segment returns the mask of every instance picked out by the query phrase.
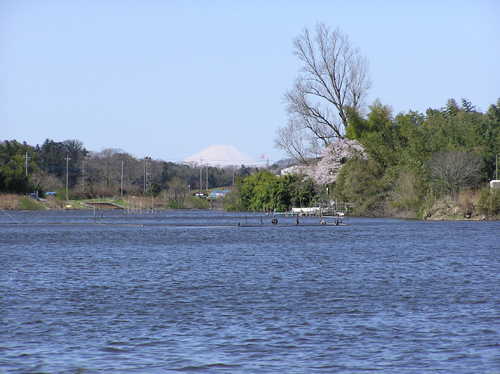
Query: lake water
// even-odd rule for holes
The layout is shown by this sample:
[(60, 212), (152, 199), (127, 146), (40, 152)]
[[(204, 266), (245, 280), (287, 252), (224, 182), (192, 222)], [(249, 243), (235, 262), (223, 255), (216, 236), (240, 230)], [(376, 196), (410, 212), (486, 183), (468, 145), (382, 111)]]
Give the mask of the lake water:
[(350, 218), (347, 226), (320, 226), (317, 219), (301, 219), (298, 226), (292, 218), (279, 217), (278, 225), (271, 225), (271, 217), (249, 214), (202, 211), (163, 212), (149, 215), (128, 215), (114, 210), (96, 214), (96, 223), (92, 211), (0, 212), (0, 373), (195, 373), (360, 373), (364, 372), (403, 373), (500, 373), (500, 222), (440, 222)]

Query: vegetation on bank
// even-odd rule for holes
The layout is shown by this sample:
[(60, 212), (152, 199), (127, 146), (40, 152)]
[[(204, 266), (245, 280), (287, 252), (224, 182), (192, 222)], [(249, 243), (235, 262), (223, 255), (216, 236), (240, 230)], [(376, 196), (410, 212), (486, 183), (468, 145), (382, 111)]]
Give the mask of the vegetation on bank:
[[(449, 100), (445, 108), (428, 110), (425, 115), (417, 112), (401, 113), (393, 118), (391, 108), (376, 100), (366, 117), (349, 110), (347, 136), (361, 144), (365, 152), (363, 156), (346, 157), (344, 153), (328, 166), (321, 165), (324, 174), (331, 173), (336, 177), (332, 179), (323, 178), (327, 183), (315, 183), (307, 190), (309, 195), (305, 203), (327, 202), (331, 199), (350, 202), (354, 214), (362, 216), (418, 218), (481, 218), (495, 217), (500, 214), (499, 189), (489, 191), (488, 181), (495, 178), (495, 156), (500, 150), (500, 100), (485, 113), (478, 112), (466, 99), (459, 105), (453, 100)], [(326, 157), (324, 154), (320, 161), (314, 160), (302, 168), (305, 174), (297, 178), (274, 178), (263, 173), (239, 181), (240, 199), (244, 209), (251, 210), (258, 206), (284, 207), (295, 201), (295, 207), (299, 200), (296, 186), (311, 181), (308, 175), (313, 175)]]
[[(495, 176), (495, 155), (500, 151), (500, 100), (484, 113), (477, 111), (466, 99), (459, 105), (453, 100), (449, 100), (445, 108), (428, 110), (425, 115), (417, 112), (401, 113), (393, 117), (390, 107), (376, 100), (365, 117), (351, 110), (348, 119), (347, 135), (360, 143), (364, 150), (364, 157), (343, 157), (330, 169), (335, 171), (334, 181), (326, 184), (317, 183), (307, 176), (307, 170), (326, 158), (316, 158), (300, 172), (280, 176), (278, 163), (269, 170), (260, 170), (243, 167), (229, 169), (203, 168), (200, 173), (208, 173), (210, 191), (202, 185), (205, 196), (218, 185), (231, 185), (235, 180), (235, 187), (224, 198), (208, 200), (193, 195), (199, 193), (200, 169), (197, 165), (181, 165), (149, 160), (147, 179), (143, 176), (144, 160), (136, 160), (124, 152), (92, 153), (80, 149), (86, 160), (85, 169), (73, 166), (71, 172), (64, 156), (67, 147), (56, 147), (60, 154), (52, 153), (53, 159), (45, 158), (47, 144), (66, 144), (46, 141), (42, 147), (34, 147), (14, 141), (0, 143), (0, 209), (63, 209), (84, 207), (79, 200), (110, 198), (116, 201), (121, 194), (121, 163), (126, 157), (138, 170), (125, 177), (122, 204), (130, 209), (193, 209), (216, 208), (236, 211), (287, 210), (293, 207), (313, 206), (320, 203), (349, 202), (352, 213), (360, 216), (450, 219), (467, 218), (494, 218), (500, 216), (500, 190), (490, 190), (487, 182)], [(41, 203), (23, 195), (27, 188), (43, 197), (45, 191), (55, 189), (58, 194), (46, 198)], [(26, 173), (26, 152), (28, 152), (28, 177)], [(206, 182), (208, 174), (203, 174), (202, 183)], [(66, 179), (70, 183), (66, 190)]]
[(182, 205), (170, 200), (166, 200), (160, 196), (156, 197), (132, 196), (123, 198), (111, 197), (96, 199), (65, 200), (64, 198), (53, 196), (36, 200), (35, 198), (14, 194), (0, 194), (0, 210), (74, 210), (93, 209), (93, 203), (110, 203), (119, 208), (136, 213), (161, 210), (182, 209), (210, 209), (210, 201), (193, 196), (187, 196)]
[[(369, 114), (364, 118), (357, 113), (351, 113), (346, 131), (347, 135), (358, 140), (363, 145), (368, 156), (367, 160), (359, 159), (350, 159), (340, 173), (334, 187), (334, 192), (356, 204), (360, 212), (381, 216), (413, 213), (418, 217), (424, 217), (436, 202), (445, 199), (449, 199), (460, 202), (463, 196), (470, 196), (469, 200), (475, 204), (482, 204), (475, 208), (481, 214), (498, 214), (493, 202), (493, 209), (486, 209), (484, 204), (480, 203), (479, 196), (485, 196), (485, 191), (478, 195), (477, 190), (489, 191), (489, 187), (483, 188), (489, 180), (495, 178), (495, 156), (500, 152), (500, 99), (484, 113), (477, 111), (471, 103), (463, 99), (460, 106), (451, 98), (443, 109), (428, 109), (425, 115), (417, 112), (401, 113), (393, 117), (389, 106), (383, 106), (378, 100), (371, 106)], [(495, 197), (497, 192), (492, 192), (491, 198)]]

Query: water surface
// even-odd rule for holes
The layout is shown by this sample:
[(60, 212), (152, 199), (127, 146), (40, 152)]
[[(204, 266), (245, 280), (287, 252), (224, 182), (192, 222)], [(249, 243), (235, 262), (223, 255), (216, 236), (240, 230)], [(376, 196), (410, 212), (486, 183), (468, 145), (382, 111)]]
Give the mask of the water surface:
[(317, 219), (301, 219), (298, 226), (293, 218), (279, 217), (279, 225), (271, 225), (271, 217), (249, 214), (204, 211), (166, 212), (148, 215), (127, 215), (122, 212), (97, 212), (95, 220), (92, 211), (38, 212), (9, 212), (0, 216), (0, 371), (10, 373), (102, 373), (136, 373), (195, 372), (260, 373), (385, 372), (498, 373), (500, 362), (500, 222), (439, 222), (349, 218), (349, 226), (320, 226)]

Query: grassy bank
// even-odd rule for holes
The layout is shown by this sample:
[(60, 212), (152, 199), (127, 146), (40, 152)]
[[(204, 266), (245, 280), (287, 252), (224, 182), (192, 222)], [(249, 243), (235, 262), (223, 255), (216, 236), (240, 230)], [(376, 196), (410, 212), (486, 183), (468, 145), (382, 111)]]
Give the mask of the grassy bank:
[(210, 202), (206, 200), (193, 196), (187, 196), (183, 201), (179, 202), (160, 197), (153, 198), (151, 197), (137, 197), (113, 198), (66, 200), (54, 196), (50, 196), (45, 199), (36, 200), (30, 197), (13, 194), (0, 194), (0, 209), (5, 210), (74, 210), (93, 209), (92, 203), (110, 203), (120, 208), (140, 212), (145, 212), (155, 210), (186, 209), (207, 209), (211, 208)]
[[(420, 211), (401, 209), (390, 204), (379, 204), (377, 210), (365, 210), (363, 206), (358, 206), (353, 212), (355, 216), (435, 220), (500, 220), (500, 190), (492, 190), (485, 188), (481, 190), (466, 190), (455, 196), (446, 196), (422, 203)], [(46, 199), (36, 200), (30, 197), (11, 194), (0, 194), (0, 209), (5, 210), (74, 210), (93, 209), (92, 203), (111, 203), (123, 209), (140, 213), (156, 210), (187, 209), (207, 209), (222, 210), (223, 199), (209, 201), (193, 196), (189, 196), (180, 203), (160, 197), (155, 198), (147, 197), (104, 198), (100, 199), (74, 200), (67, 201), (51, 196)]]
[(355, 204), (353, 208), (353, 215), (364, 217), (378, 217), (412, 219), (437, 220), (500, 220), (500, 189), (490, 190), (488, 186), (480, 190), (476, 189), (464, 190), (454, 196), (448, 195), (437, 197), (426, 196), (424, 200), (416, 202), (418, 204), (399, 204), (393, 200), (388, 199), (362, 204)]

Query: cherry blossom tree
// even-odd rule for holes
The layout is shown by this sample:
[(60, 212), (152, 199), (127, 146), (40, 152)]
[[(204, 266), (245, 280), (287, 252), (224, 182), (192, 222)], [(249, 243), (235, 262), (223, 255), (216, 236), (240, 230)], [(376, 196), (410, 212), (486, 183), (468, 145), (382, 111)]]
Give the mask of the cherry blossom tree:
[(345, 163), (346, 159), (350, 158), (359, 157), (365, 159), (367, 157), (361, 144), (355, 140), (345, 139), (338, 139), (336, 142), (329, 145), (322, 151), (322, 157), (320, 161), (313, 165), (307, 167), (305, 171), (308, 177), (312, 179), (315, 183), (322, 185), (327, 185), (333, 183), (337, 178), (340, 171)]

